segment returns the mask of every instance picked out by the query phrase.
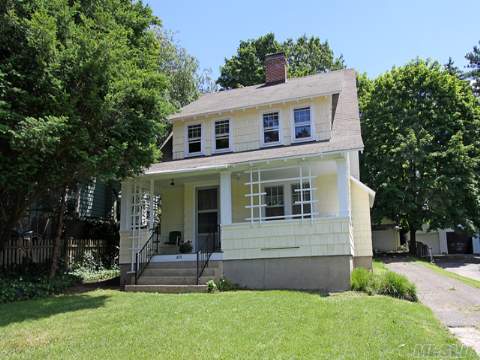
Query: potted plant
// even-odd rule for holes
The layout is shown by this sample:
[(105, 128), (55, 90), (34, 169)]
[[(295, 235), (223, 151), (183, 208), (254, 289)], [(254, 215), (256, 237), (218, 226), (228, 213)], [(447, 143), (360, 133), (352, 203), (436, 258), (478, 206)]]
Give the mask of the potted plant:
[(179, 249), (180, 253), (191, 253), (192, 249), (193, 249), (191, 241), (184, 241), (186, 242), (182, 242), (179, 246)]

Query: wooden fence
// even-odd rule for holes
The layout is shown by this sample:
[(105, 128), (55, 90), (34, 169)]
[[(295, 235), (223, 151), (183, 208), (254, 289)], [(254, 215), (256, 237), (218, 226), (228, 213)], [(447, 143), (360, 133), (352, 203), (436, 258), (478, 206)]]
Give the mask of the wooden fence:
[[(53, 250), (53, 241), (49, 239), (35, 239), (13, 239), (2, 249), (0, 249), (0, 269), (9, 269), (29, 263), (43, 264), (51, 261)], [(72, 238), (67, 240), (62, 250), (62, 256), (67, 266), (72, 265), (75, 260), (80, 258), (85, 253), (90, 252), (96, 257), (101, 257), (107, 254), (109, 250), (107, 241), (102, 239), (76, 239)]]

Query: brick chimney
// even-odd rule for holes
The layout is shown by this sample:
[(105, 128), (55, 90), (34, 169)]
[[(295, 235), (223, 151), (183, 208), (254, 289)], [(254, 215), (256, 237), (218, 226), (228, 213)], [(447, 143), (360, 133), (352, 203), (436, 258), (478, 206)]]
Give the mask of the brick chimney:
[(265, 60), (265, 67), (266, 79), (265, 81), (267, 85), (272, 85), (286, 82), (287, 78), (287, 63), (284, 52), (280, 52), (278, 53), (270, 54), (266, 55)]

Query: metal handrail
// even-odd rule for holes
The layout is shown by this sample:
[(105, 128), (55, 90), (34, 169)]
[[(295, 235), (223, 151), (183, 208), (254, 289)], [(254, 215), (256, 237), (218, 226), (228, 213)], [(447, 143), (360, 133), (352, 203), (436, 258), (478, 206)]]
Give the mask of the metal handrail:
[(217, 243), (217, 234), (220, 235), (219, 231), (220, 227), (218, 227), (216, 231), (210, 233), (207, 237), (206, 242), (203, 249), (201, 248), (197, 250), (196, 254), (197, 276), (197, 280), (196, 282), (199, 286), (200, 279), (205, 269), (208, 265), (210, 258), (212, 254), (219, 246)]
[(140, 250), (136, 253), (135, 264), (135, 284), (137, 284), (140, 277), (153, 256), (158, 252), (158, 242), (159, 232), (155, 228), (151, 235), (147, 241)]

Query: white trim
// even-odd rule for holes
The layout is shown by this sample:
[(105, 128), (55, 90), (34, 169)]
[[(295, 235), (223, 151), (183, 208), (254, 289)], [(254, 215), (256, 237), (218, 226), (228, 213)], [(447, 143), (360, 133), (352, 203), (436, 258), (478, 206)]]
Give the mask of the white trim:
[[(232, 118), (226, 117), (224, 118), (220, 118), (212, 119), (211, 122), (211, 128), (212, 128), (211, 132), (212, 146), (211, 145), (212, 150), (212, 154), (220, 154), (232, 152), (234, 151), (233, 142), (233, 123)], [(227, 149), (223, 149), (217, 150), (216, 145), (216, 131), (215, 133), (216, 122), (220, 122), (218, 121), (228, 121), (229, 127), (229, 132), (228, 136), (229, 146)]]
[(219, 225), (228, 225), (232, 223), (232, 207), (231, 176), (231, 172), (227, 171), (228, 172), (221, 172), (220, 175), (220, 190), (219, 188), (220, 194), (220, 214)]
[[(292, 105), (290, 110), (291, 116), (290, 124), (291, 134), (291, 143), (299, 143), (312, 141), (317, 139), (315, 125), (315, 118), (314, 107), (312, 103), (306, 103), (301, 105), (295, 104), (293, 107)], [(304, 108), (310, 108), (310, 137), (306, 138), (296, 139), (295, 134), (295, 123), (294, 114), (295, 110)]]
[(161, 145), (159, 149), (162, 150), (163, 148), (170, 139), (173, 138), (173, 131), (171, 131), (167, 137)]
[(370, 207), (373, 207), (374, 202), (375, 198), (376, 192), (363, 183), (359, 181), (359, 180), (352, 176), (350, 176), (350, 180), (355, 184), (360, 187), (363, 191), (367, 192), (369, 196), (369, 199)]
[[(279, 109), (274, 108), (270, 108), (260, 112), (260, 142), (261, 148), (266, 148), (274, 146), (283, 145), (283, 140), (282, 119), (281, 110)], [(265, 143), (264, 140), (264, 125), (263, 118), (265, 114), (270, 114), (273, 113), (277, 113), (278, 115), (278, 135), (279, 139), (277, 142), (273, 142)]]
[[(186, 158), (189, 157), (204, 155), (205, 143), (205, 127), (203, 123), (201, 122), (195, 122), (191, 123), (185, 124), (184, 131), (184, 153)], [(198, 126), (196, 125), (200, 125), (201, 134), (200, 141), (200, 150), (199, 152), (191, 153), (190, 154), (189, 149), (188, 128), (191, 126)]]

